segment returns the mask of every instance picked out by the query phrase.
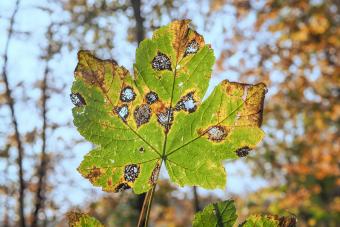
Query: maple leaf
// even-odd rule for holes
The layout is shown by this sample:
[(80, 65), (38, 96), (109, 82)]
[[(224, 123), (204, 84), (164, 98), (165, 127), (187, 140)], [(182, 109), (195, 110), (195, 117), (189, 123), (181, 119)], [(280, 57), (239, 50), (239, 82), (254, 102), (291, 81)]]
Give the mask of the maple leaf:
[(146, 192), (157, 182), (160, 166), (165, 165), (171, 180), (179, 185), (196, 185), (209, 189), (226, 187), (226, 174), (222, 162), (226, 159), (233, 159), (244, 156), (262, 140), (264, 133), (259, 127), (262, 120), (263, 103), (266, 87), (262, 83), (254, 85), (224, 81), (218, 85), (207, 99), (203, 101), (210, 79), (215, 58), (210, 45), (205, 44), (203, 37), (189, 27), (189, 20), (177, 20), (155, 31), (152, 38), (142, 41), (136, 52), (136, 59), (133, 78), (124, 67), (120, 66), (113, 60), (100, 60), (87, 51), (79, 51), (78, 56), (79, 62), (75, 71), (75, 80), (72, 87), (71, 99), (75, 106), (73, 109), (74, 123), (81, 135), (91, 142), (96, 144), (96, 148), (87, 154), (77, 170), (96, 186), (101, 186), (103, 190), (116, 192), (130, 188), (136, 193)]

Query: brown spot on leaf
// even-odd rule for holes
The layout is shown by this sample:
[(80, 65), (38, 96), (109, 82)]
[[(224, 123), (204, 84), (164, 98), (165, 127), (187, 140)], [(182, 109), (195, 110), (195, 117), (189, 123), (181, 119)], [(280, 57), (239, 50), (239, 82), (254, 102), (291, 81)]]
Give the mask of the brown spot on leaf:
[(135, 111), (134, 112), (134, 118), (137, 125), (137, 127), (141, 126), (141, 125), (146, 123), (150, 120), (151, 116), (151, 110), (149, 105), (147, 104), (143, 104), (141, 105), (136, 107)]
[(239, 158), (240, 157), (244, 157), (248, 155), (250, 150), (252, 149), (247, 146), (244, 147), (240, 148), (235, 151)]
[(209, 139), (215, 142), (219, 142), (226, 138), (226, 137), (228, 134), (228, 133), (227, 129), (223, 126), (219, 125), (215, 125), (208, 128), (207, 131), (208, 139)]
[(100, 176), (101, 176), (102, 172), (101, 169), (94, 166), (90, 171), (85, 177), (86, 178), (90, 180), (92, 182), (94, 182), (96, 179), (97, 178)]
[(134, 182), (138, 176), (140, 171), (140, 167), (139, 166), (135, 164), (133, 164), (125, 166), (124, 173), (124, 177), (125, 181), (132, 182)]
[(154, 185), (154, 183), (155, 185), (157, 181), (160, 168), (160, 164), (158, 163), (157, 163), (155, 168), (153, 170), (151, 176), (149, 180), (150, 184)]
[(84, 99), (80, 93), (71, 93), (70, 96), (71, 101), (76, 107), (80, 107), (86, 105), (85, 99)]
[(235, 96), (241, 98), (243, 102), (243, 105), (238, 112), (236, 125), (241, 125), (258, 126), (258, 127), (262, 124), (263, 108), (264, 98), (267, 91), (265, 84), (261, 83), (255, 85), (247, 84), (232, 82), (226, 80), (222, 82), (223, 89), (224, 88), (226, 93), (231, 96)]
[(76, 71), (77, 75), (81, 76), (88, 84), (95, 85), (99, 87), (103, 87), (104, 83), (104, 65), (101, 64), (96, 71), (93, 71), (89, 69), (76, 69)]
[(110, 178), (107, 182), (108, 186), (112, 186), (112, 179)]
[(114, 189), (115, 192), (119, 192), (132, 188), (126, 183), (121, 183)]
[(159, 51), (152, 61), (152, 68), (159, 71), (164, 70), (170, 70), (171, 72), (171, 62), (169, 57), (164, 54), (160, 52)]
[(120, 100), (123, 102), (131, 102), (135, 99), (136, 95), (132, 87), (131, 86), (128, 86), (124, 87), (121, 91), (120, 96)]
[(189, 93), (182, 97), (181, 98), (177, 103), (175, 107), (175, 110), (178, 111), (183, 110), (188, 112), (191, 113), (195, 112), (197, 108), (197, 102), (194, 98), (194, 92), (189, 92)]
[(166, 132), (168, 132), (171, 126), (174, 119), (173, 114), (173, 110), (170, 108), (165, 108), (165, 111), (163, 112), (159, 112), (155, 115), (157, 115), (157, 119), (160, 124), (164, 127)]
[[(203, 37), (189, 27), (190, 21), (191, 20), (177, 20), (179, 21), (174, 21), (171, 25), (171, 29), (175, 37), (174, 37), (172, 45), (176, 51), (176, 58), (180, 60), (181, 56), (185, 56), (190, 53), (194, 53), (200, 47), (204, 46), (204, 41)], [(197, 48), (195, 48), (196, 44), (198, 48)]]

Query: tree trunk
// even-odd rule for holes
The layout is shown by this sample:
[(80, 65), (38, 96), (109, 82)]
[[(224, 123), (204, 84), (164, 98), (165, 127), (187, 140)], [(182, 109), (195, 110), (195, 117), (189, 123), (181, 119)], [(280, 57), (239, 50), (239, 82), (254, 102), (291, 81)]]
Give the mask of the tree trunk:
[[(144, 25), (143, 26), (144, 19), (141, 15), (141, 0), (131, 0), (131, 4), (133, 8), (135, 21), (136, 23), (135, 32), (136, 30), (135, 37), (135, 38), (138, 44), (143, 40), (145, 36), (145, 32)], [(137, 196), (137, 200), (136, 207), (140, 214), (142, 212), (143, 204), (146, 196), (146, 192), (142, 194)], [(146, 220), (142, 220), (141, 222), (143, 226), (145, 221)]]

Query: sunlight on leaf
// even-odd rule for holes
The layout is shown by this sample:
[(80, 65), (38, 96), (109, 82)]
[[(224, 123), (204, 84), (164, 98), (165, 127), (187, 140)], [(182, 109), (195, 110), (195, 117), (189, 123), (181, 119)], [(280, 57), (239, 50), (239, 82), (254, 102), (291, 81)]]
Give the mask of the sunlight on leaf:
[(205, 44), (203, 37), (190, 28), (188, 19), (174, 22), (155, 31), (152, 38), (144, 40), (137, 49), (133, 78), (124, 67), (120, 66), (113, 60), (100, 60), (87, 51), (79, 51), (78, 56), (78, 64), (75, 71), (75, 80), (72, 87), (71, 99), (75, 106), (73, 109), (74, 123), (81, 135), (97, 146), (87, 154), (77, 170), (94, 185), (101, 186), (104, 191), (118, 192), (130, 188), (136, 193), (147, 192), (157, 181), (160, 168), (164, 163), (172, 181), (181, 186), (188, 185), (196, 185), (209, 189), (226, 187), (226, 175), (222, 160), (246, 156), (262, 139), (264, 134), (260, 127), (262, 120), (263, 103), (266, 87), (262, 83), (254, 85), (224, 81), (216, 87), (210, 96), (203, 103), (202, 99), (207, 90), (215, 58), (210, 45)]

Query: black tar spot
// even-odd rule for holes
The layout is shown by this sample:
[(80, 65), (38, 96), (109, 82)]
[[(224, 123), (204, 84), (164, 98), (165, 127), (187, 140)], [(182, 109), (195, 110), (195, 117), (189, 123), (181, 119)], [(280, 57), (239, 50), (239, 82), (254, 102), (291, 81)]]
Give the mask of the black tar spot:
[(71, 101), (76, 107), (80, 107), (86, 105), (85, 99), (83, 98), (81, 94), (77, 93), (71, 93), (70, 96)]
[(169, 57), (168, 57), (164, 54), (160, 52), (158, 52), (157, 57), (156, 55), (152, 61), (152, 68), (159, 71), (164, 70), (170, 70), (171, 72), (171, 63)]

